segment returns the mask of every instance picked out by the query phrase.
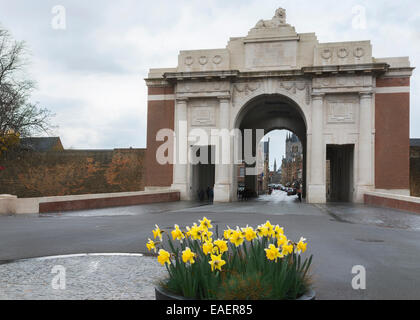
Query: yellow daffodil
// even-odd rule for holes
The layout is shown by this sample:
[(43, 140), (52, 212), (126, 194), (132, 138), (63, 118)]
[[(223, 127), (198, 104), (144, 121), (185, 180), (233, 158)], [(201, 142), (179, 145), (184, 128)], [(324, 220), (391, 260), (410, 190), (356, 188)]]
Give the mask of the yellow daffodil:
[(182, 231), (180, 230), (178, 225), (175, 225), (175, 229), (171, 232), (172, 234), (173, 240), (177, 240), (182, 241), (185, 237)]
[(279, 248), (272, 244), (271, 245), (270, 243), (269, 248), (265, 249), (266, 255), (268, 260), (274, 261), (274, 259), (277, 263), (277, 259), (283, 257), (283, 255), (284, 254), (280, 253)]
[(165, 265), (166, 262), (168, 265), (171, 264), (170, 257), (170, 253), (162, 249), (160, 249), (159, 252), (158, 261), (161, 265)]
[(296, 249), (295, 249), (298, 254), (303, 253), (307, 250), (307, 243), (305, 243), (306, 239), (302, 237), (301, 237), (299, 241), (296, 246)]
[(244, 238), (242, 232), (239, 230), (235, 230), (237, 231), (233, 231), (229, 240), (230, 240), (231, 244), (232, 243), (237, 247), (238, 247), (243, 244), (244, 240)]
[(194, 258), (196, 256), (195, 252), (194, 254), (188, 246), (183, 252), (182, 255), (182, 259), (184, 263), (188, 263), (193, 264), (195, 263)]
[(278, 247), (282, 246), (288, 243), (288, 241), (289, 241), (285, 235), (279, 235), (277, 238), (277, 243)]
[(270, 222), (268, 220), (265, 225), (262, 226), (263, 230), (263, 234), (265, 238), (266, 237), (270, 238), (274, 236), (274, 228)]
[(221, 255), (213, 255), (212, 253), (211, 257), (211, 261), (209, 263), (211, 266), (211, 270), (214, 271), (215, 269), (221, 271), (221, 267), (227, 263), (222, 259)]
[(214, 232), (208, 231), (203, 231), (202, 234), (202, 241), (206, 241), (211, 240), (213, 233)]
[(187, 228), (189, 232), (191, 239), (196, 240), (201, 240), (203, 231), (201, 226), (197, 226), (197, 225), (195, 222), (194, 224), (191, 228)]
[(153, 232), (154, 238), (155, 240), (158, 236), (161, 242), (162, 240), (162, 235), (163, 231), (161, 231), (159, 227), (157, 226), (159, 225), (155, 225), (156, 227), (155, 231), (154, 229)]
[(229, 240), (231, 236), (234, 231), (228, 227), (229, 228), (225, 230), (224, 233), (224, 238), (227, 240)]
[(210, 253), (213, 253), (213, 250), (214, 246), (212, 241), (211, 240), (209, 241), (205, 241), (205, 242), (202, 247), (203, 249), (204, 254), (207, 255)]
[(204, 216), (203, 220), (199, 220), (200, 224), (205, 230), (211, 229), (214, 227), (211, 224), (211, 220), (210, 220), (205, 217)]
[(257, 227), (256, 232), (257, 234), (261, 239), (264, 235), (264, 230), (262, 225), (261, 225)]
[(277, 238), (281, 236), (282, 235), (284, 235), (284, 229), (282, 228), (278, 225), (276, 225), (274, 229), (274, 236)]
[(292, 253), (293, 251), (293, 244), (284, 244), (282, 247), (282, 253), (285, 257), (286, 256)]
[(247, 227), (241, 230), (244, 232), (244, 236), (246, 240), (250, 242), (256, 238), (257, 236), (257, 234), (252, 227)]
[(153, 240), (149, 239), (147, 240), (149, 240), (147, 244), (146, 245), (148, 250), (151, 251), (153, 249), (156, 254), (156, 244)]
[(217, 239), (219, 240), (214, 241), (214, 245), (218, 248), (219, 254), (223, 254), (223, 253), (228, 251), (228, 249), (227, 242), (223, 240)]

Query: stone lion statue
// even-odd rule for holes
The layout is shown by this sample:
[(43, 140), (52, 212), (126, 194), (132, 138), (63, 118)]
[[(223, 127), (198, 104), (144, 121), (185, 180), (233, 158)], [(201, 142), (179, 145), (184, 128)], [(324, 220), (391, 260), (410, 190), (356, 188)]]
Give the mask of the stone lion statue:
[(286, 24), (286, 10), (282, 8), (280, 8), (276, 10), (275, 15), (271, 20), (260, 20), (255, 27), (259, 29), (264, 28), (273, 28), (281, 26)]

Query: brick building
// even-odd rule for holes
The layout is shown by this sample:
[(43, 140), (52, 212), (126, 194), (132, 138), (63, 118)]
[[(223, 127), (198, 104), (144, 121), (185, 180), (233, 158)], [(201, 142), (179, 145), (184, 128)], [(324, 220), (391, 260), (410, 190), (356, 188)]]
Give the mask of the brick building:
[(303, 148), (302, 144), (297, 136), (293, 133), (288, 135), (285, 142), (286, 146), (286, 152), (285, 156), (282, 161), (282, 184), (289, 186), (296, 182), (302, 183), (303, 177)]

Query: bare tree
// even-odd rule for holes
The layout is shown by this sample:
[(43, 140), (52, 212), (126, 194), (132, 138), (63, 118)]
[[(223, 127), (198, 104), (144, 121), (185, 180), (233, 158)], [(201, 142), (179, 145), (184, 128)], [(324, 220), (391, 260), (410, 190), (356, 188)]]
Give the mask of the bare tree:
[(0, 29), (0, 137), (14, 132), (23, 137), (36, 133), (47, 133), (54, 127), (49, 123), (53, 115), (49, 110), (40, 107), (35, 103), (31, 103), (29, 100), (32, 92), (35, 88), (35, 82), (27, 78), (25, 70), (28, 61), (27, 58), (28, 54), (24, 42), (15, 41), (7, 30)]

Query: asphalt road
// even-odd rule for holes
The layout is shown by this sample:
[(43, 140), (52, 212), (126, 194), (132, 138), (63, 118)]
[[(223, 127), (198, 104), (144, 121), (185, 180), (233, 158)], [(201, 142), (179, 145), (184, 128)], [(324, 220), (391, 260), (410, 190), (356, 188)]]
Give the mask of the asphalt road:
[[(314, 255), (312, 272), (314, 285), (318, 299), (420, 299), (420, 216), (399, 211), (347, 204), (334, 204), (318, 206), (301, 203), (294, 197), (288, 197), (282, 192), (276, 192), (271, 196), (265, 196), (255, 201), (200, 206), (196, 204), (184, 202), (76, 212), (43, 216), (0, 216), (0, 263), (26, 258), (79, 253), (143, 253), (147, 252), (145, 245), (156, 223), (162, 228), (172, 228), (175, 223), (183, 227), (205, 216), (210, 219), (222, 229), (227, 225), (231, 227), (262, 224), (267, 220), (284, 227), (287, 237), (298, 240), (302, 235), (309, 240), (308, 252)], [(354, 290), (351, 284), (353, 277), (352, 268), (357, 265), (365, 266), (366, 272), (366, 290)]]

